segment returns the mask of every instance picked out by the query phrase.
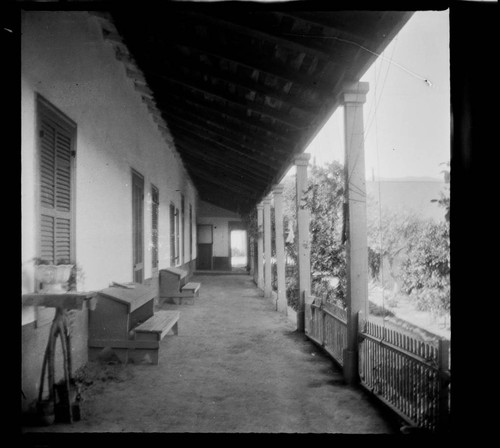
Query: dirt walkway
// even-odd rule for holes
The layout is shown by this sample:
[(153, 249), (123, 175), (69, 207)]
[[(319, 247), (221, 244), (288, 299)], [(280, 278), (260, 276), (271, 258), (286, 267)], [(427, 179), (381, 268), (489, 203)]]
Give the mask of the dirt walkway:
[(100, 370), (100, 377), (95, 377), (92, 385), (83, 392), (82, 419), (72, 425), (62, 424), (28, 429), (43, 432), (240, 432), (333, 433), (392, 433), (390, 423), (360, 390), (343, 385), (340, 370), (309, 341), (294, 331), (293, 325), (282, 315), (272, 310), (272, 305), (261, 296), (247, 275), (199, 276), (193, 279), (202, 283), (200, 298), (192, 305), (163, 305), (162, 309), (180, 309), (179, 336), (167, 336), (162, 339), (159, 366), (142, 365), (110, 366)]

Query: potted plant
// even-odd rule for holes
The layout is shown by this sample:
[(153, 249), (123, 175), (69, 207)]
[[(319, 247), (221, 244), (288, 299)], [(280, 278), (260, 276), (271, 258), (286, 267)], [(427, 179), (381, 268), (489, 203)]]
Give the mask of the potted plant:
[(74, 265), (70, 264), (68, 260), (62, 259), (58, 260), (56, 264), (53, 264), (43, 259), (36, 259), (35, 262), (36, 267), (35, 272), (36, 278), (42, 285), (40, 292), (44, 293), (59, 294), (67, 292), (68, 288), (68, 284)]

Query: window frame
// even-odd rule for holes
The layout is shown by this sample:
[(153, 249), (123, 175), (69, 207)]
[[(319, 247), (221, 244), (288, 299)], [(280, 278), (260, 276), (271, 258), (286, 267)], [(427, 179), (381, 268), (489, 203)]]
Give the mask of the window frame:
[[(46, 99), (37, 92), (35, 99), (35, 130), (36, 164), (35, 187), (35, 203), (36, 247), (37, 258), (41, 258), (42, 252), (42, 214), (49, 212), (50, 208), (42, 205), (41, 193), (42, 163), (42, 153), (41, 142), (42, 122), (44, 118), (49, 120), (69, 134), (71, 139), (70, 148), (70, 197), (69, 195), (70, 204), (69, 211), (65, 213), (69, 216), (70, 226), (69, 239), (70, 237), (69, 250), (70, 254), (69, 259), (69, 264), (76, 264), (76, 200), (76, 154), (77, 124), (53, 104)], [(58, 262), (54, 237), (54, 264)], [(53, 214), (55, 218), (57, 214), (55, 203)]]

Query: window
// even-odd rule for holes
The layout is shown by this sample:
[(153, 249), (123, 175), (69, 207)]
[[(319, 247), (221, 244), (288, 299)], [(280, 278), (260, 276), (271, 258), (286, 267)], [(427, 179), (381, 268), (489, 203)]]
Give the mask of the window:
[(135, 171), (132, 171), (132, 219), (133, 241), (133, 276), (134, 282), (142, 283), (144, 279), (144, 177), (139, 173)]
[(175, 207), (173, 203), (171, 203), (170, 206), (169, 210), (170, 214), (169, 216), (170, 220), (169, 219), (170, 227), (169, 225), (170, 231), (170, 264), (171, 266), (175, 266), (176, 255), (176, 251), (175, 247), (176, 243), (175, 232)]
[(179, 255), (180, 248), (180, 237), (179, 232), (180, 234), (179, 217), (179, 211), (176, 207), (175, 212), (175, 259), (176, 263), (180, 263), (179, 262), (180, 253)]
[(194, 259), (193, 258), (193, 219), (192, 210), (192, 206), (190, 203), (189, 208), (189, 224), (190, 228), (189, 237), (189, 244), (190, 256), (190, 260)]
[(182, 228), (181, 243), (181, 264), (185, 262), (185, 200), (184, 195), (181, 195), (181, 224)]
[(159, 191), (153, 184), (151, 188), (152, 200), (152, 268), (154, 269), (158, 268), (158, 231), (159, 209)]
[(75, 143), (76, 125), (68, 118), (39, 95), (37, 103), (40, 197), (40, 215), (39, 254), (40, 258), (51, 263), (74, 263), (74, 236), (73, 232), (74, 224), (73, 183), (73, 158), (75, 154)]

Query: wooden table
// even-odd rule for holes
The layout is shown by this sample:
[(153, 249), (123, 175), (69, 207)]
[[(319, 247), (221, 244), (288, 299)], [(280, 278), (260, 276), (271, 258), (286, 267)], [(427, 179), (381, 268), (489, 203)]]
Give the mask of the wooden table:
[[(79, 418), (73, 411), (79, 409), (77, 404), (72, 402), (71, 395), (74, 384), (72, 377), (71, 343), (67, 320), (67, 310), (81, 310), (86, 302), (90, 309), (94, 309), (97, 301), (96, 292), (69, 292), (61, 294), (53, 294), (35, 293), (22, 295), (22, 306), (40, 306), (56, 308), (56, 312), (51, 327), (42, 367), (39, 394), (37, 405), (39, 415), (48, 423), (52, 423), (54, 419), (54, 414), (56, 407), (56, 399), (54, 379), (55, 349), (57, 337), (61, 337), (61, 345), (63, 353), (64, 371), (64, 395), (59, 397), (62, 403), (59, 403), (60, 419), (70, 423)], [(48, 370), (49, 399), (43, 400), (43, 390), (46, 372)]]

